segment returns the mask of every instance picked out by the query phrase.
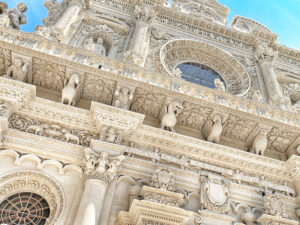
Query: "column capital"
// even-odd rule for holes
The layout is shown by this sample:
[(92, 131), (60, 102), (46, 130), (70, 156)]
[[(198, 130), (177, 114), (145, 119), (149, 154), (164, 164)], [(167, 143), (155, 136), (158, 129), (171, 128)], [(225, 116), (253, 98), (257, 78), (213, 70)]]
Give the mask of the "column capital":
[(134, 14), (135, 12), (135, 18), (139, 21), (146, 22), (144, 23), (150, 24), (154, 21), (156, 17), (156, 13), (154, 9), (151, 6), (147, 5), (143, 5), (139, 6), (136, 6), (135, 9)]
[(86, 149), (85, 152), (85, 156), (86, 162), (85, 171), (87, 179), (93, 179), (100, 180), (106, 184), (110, 184), (118, 175), (121, 167), (121, 164), (125, 157), (122, 155), (113, 157), (109, 157), (107, 152), (101, 152), (100, 155), (97, 154), (90, 149)]
[(300, 156), (294, 155), (292, 155), (286, 163), (287, 163), (287, 169), (290, 173), (293, 179), (296, 180), (300, 181)]
[(270, 47), (267, 43), (261, 42), (257, 44), (256, 45), (255, 54), (255, 58), (258, 63), (261, 64), (265, 63), (267, 62), (272, 63), (275, 58), (277, 57), (278, 53), (279, 52), (275, 51), (271, 46)]

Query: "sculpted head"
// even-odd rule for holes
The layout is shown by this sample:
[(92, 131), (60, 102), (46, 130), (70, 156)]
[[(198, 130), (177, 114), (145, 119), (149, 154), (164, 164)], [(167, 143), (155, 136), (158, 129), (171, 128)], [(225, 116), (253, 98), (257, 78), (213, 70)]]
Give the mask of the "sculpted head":
[(23, 65), (23, 60), (22, 59), (18, 57), (19, 58), (15, 58), (14, 63), (15, 66), (19, 67)]
[(17, 8), (20, 12), (25, 13), (27, 11), (27, 7), (25, 3), (19, 3), (17, 6)]
[(126, 87), (123, 87), (121, 90), (123, 95), (128, 95), (129, 91), (130, 90)]

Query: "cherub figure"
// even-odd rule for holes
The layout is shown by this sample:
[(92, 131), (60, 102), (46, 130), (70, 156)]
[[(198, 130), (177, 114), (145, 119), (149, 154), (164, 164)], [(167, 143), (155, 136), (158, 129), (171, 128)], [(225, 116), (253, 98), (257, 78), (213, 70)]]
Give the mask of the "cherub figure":
[(16, 80), (18, 80), (24, 82), (26, 81), (26, 76), (29, 70), (29, 65), (28, 63), (24, 63), (22, 59), (18, 57), (13, 60), (13, 65), (10, 66), (7, 71), (7, 76), (12, 78)]
[(86, 169), (86, 174), (90, 173), (91, 172), (95, 169), (96, 159), (95, 154), (91, 153), (92, 152), (87, 152), (85, 155), (86, 160), (85, 171)]
[(25, 24), (27, 23), (26, 18), (27, 17), (23, 14), (27, 11), (27, 7), (25, 3), (19, 3), (17, 6), (17, 8), (14, 8), (7, 11), (8, 14), (10, 19), (10, 23), (9, 27), (20, 30), (20, 25)]
[(223, 82), (219, 79), (215, 79), (214, 82), (216, 89), (223, 91), (225, 91), (225, 86)]
[(133, 98), (133, 91), (126, 87), (124, 87), (118, 86), (115, 92), (115, 99), (114, 106), (118, 107), (119, 108), (127, 109), (128, 110), (130, 106), (131, 102)]

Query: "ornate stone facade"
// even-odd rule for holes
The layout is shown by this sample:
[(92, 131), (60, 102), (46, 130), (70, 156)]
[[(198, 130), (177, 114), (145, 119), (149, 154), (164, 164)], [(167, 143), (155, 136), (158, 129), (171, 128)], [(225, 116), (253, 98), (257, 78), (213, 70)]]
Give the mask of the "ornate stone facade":
[[(44, 3), (49, 15), (43, 19), (44, 26), (37, 26), (34, 33), (26, 33), (19, 30), (20, 26), (30, 19), (25, 17), (26, 5), (19, 3), (15, 9), (7, 9), (7, 3), (0, 3), (0, 223), (13, 224), (39, 212), (43, 213), (38, 224), (61, 225), (225, 225), (256, 225), (299, 224), (300, 215), (300, 78), (300, 52), (277, 43), (277, 35), (264, 26), (251, 19), (235, 16), (230, 27), (226, 26), (229, 9), (214, 0), (175, 0), (171, 2), (162, 0), (79, 0), (64, 1), (48, 0)], [(14, 197), (38, 198), (45, 203), (34, 210), (26, 205), (14, 206)]]

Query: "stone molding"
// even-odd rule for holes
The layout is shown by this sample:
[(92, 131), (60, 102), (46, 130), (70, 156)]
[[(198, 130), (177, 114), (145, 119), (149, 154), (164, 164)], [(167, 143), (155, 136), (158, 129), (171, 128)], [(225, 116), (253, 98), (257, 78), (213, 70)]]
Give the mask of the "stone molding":
[[(170, 77), (174, 76), (172, 72), (176, 66), (180, 63), (187, 62), (196, 62), (207, 66), (213, 69), (221, 75), (224, 80), (226, 84), (226, 91), (227, 91), (238, 96), (242, 96), (246, 94), (250, 87), (250, 78), (248, 73), (239, 61), (235, 59), (232, 55), (225, 51), (212, 45), (208, 44), (204, 42), (186, 39), (176, 39), (166, 42), (162, 47), (159, 52), (159, 62), (155, 61), (155, 65), (158, 71), (163, 73), (167, 73)], [(160, 71), (160, 67), (164, 69), (164, 71)], [(237, 85), (238, 82), (242, 85)]]
[(263, 215), (259, 217), (257, 221), (263, 225), (299, 225), (299, 222), (297, 221), (284, 218), (275, 216), (267, 215), (268, 214), (263, 214)]

